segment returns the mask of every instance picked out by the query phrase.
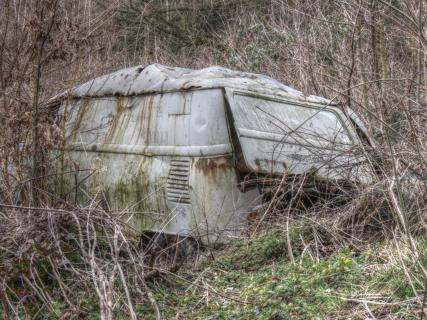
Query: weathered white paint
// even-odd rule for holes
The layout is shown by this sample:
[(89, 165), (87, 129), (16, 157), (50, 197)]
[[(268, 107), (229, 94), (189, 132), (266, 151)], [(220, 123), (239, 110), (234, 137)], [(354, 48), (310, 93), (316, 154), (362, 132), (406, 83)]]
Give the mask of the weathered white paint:
[(226, 88), (242, 89), (249, 91), (268, 93), (273, 93), (279, 96), (290, 97), (323, 104), (334, 104), (329, 100), (316, 96), (306, 96), (301, 92), (285, 85), (267, 76), (263, 75), (236, 71), (217, 66), (208, 67), (204, 69), (196, 70), (184, 68), (170, 67), (158, 64), (153, 64), (145, 66), (138, 66), (120, 70), (97, 78), (87, 82), (56, 97), (52, 100), (68, 97), (94, 97), (117, 96), (135, 96), (152, 93), (162, 93), (174, 91), (181, 91), (199, 89)]
[(302, 103), (297, 100), (268, 95), (263, 95), (227, 89), (227, 96), (233, 115), (236, 132), (240, 140), (246, 164), (250, 170), (267, 173), (278, 173), (286, 170), (294, 174), (300, 174), (313, 170), (317, 170), (319, 175), (328, 178), (358, 180), (367, 182), (372, 178), (369, 169), (363, 166), (364, 174), (360, 174), (362, 169), (361, 165), (355, 166), (358, 160), (352, 149), (359, 144), (359, 138), (353, 126), (343, 111), (338, 108), (314, 103)]
[[(252, 172), (280, 174), (285, 170), (297, 174), (317, 168), (320, 175), (329, 178), (347, 178), (365, 180), (366, 174), (353, 174), (362, 167), (349, 153), (360, 141), (346, 113), (326, 99), (318, 97), (309, 97), (266, 76), (238, 72), (218, 67), (195, 70), (152, 65), (126, 69), (90, 81), (56, 98), (61, 104), (59, 114), (63, 117), (66, 140), (64, 172), (76, 168), (75, 173), (65, 175), (61, 192), (71, 195), (80, 205), (89, 202), (94, 198), (119, 213), (137, 233), (146, 230), (178, 234), (198, 234), (204, 241), (223, 240), (245, 227), (246, 218), (259, 200), (258, 190), (253, 188), (244, 192), (238, 187), (239, 168), (241, 164)], [(244, 162), (236, 166), (236, 161)]]

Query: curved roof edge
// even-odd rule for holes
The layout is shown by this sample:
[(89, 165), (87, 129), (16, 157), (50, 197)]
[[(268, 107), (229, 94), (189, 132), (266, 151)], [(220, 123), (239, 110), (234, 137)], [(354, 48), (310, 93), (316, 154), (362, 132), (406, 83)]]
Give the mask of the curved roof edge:
[(184, 90), (225, 87), (272, 94), (324, 104), (334, 104), (329, 100), (321, 97), (313, 96), (306, 96), (301, 92), (285, 85), (267, 76), (258, 74), (236, 71), (217, 66), (210, 67), (198, 70), (176, 67), (170, 67), (159, 64), (153, 64), (145, 66), (137, 66), (119, 70), (110, 74), (104, 75), (84, 83), (57, 96), (51, 99), (56, 101), (68, 97), (75, 98), (109, 96), (124, 96), (139, 95), (158, 92), (164, 92)]

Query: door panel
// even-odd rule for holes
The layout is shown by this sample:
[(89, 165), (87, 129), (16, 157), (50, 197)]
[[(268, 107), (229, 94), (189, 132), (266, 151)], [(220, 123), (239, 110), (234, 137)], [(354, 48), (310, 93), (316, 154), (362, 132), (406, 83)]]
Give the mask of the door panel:
[(280, 173), (286, 170), (292, 173), (299, 174), (314, 168), (327, 176), (335, 176), (340, 172), (339, 168), (354, 165), (354, 159), (348, 154), (356, 140), (354, 134), (348, 126), (345, 116), (340, 114), (335, 110), (324, 105), (306, 104), (248, 93), (226, 90), (226, 96), (230, 109), (231, 120), (239, 145), (248, 171), (268, 173)]

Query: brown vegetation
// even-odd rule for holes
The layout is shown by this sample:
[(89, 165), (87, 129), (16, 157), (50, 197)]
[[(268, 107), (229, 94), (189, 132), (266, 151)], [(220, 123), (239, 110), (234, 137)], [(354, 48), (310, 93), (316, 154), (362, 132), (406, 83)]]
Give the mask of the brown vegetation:
[[(304, 213), (304, 219), (311, 221), (305, 246), (326, 252), (346, 244), (357, 245), (379, 235), (407, 244), (409, 260), (402, 261), (402, 271), (413, 282), (427, 282), (426, 271), (420, 263), (414, 237), (426, 230), (426, 184), (404, 184), (399, 178), (400, 174), (412, 167), (419, 177), (427, 177), (427, 2), (419, 0), (282, 1), (278, 0), (194, 1), (172, 0), (150, 1), (81, 0), (75, 1), (51, 0), (0, 0), (0, 173), (0, 298), (5, 316), (16, 317), (17, 313), (36, 314), (44, 307), (54, 310), (52, 294), (62, 295), (71, 313), (83, 309), (78, 292), (89, 290), (96, 292), (98, 305), (105, 319), (111, 319), (115, 301), (121, 300), (130, 318), (135, 318), (133, 307), (134, 296), (149, 300), (159, 319), (160, 312), (143, 276), (151, 271), (145, 266), (143, 253), (125, 235), (120, 223), (95, 205), (89, 209), (72, 209), (48, 192), (48, 178), (55, 177), (55, 163), (49, 156), (50, 148), (61, 145), (62, 134), (45, 105), (50, 97), (80, 82), (120, 67), (157, 62), (179, 66), (202, 67), (214, 64), (269, 75), (308, 94), (321, 95), (350, 106), (364, 117), (377, 142), (374, 150), (366, 150), (379, 169), (375, 184), (344, 194), (346, 200), (337, 204), (332, 200), (318, 202), (307, 208), (290, 200), (287, 206), (272, 204), (260, 209), (267, 219), (279, 215), (286, 227), (290, 217)], [(300, 199), (302, 188), (295, 182), (291, 199)], [(417, 265), (417, 274), (408, 274), (406, 270), (408, 262)], [(426, 294), (416, 292), (422, 309), (426, 304)], [(73, 260), (73, 252), (78, 252), (79, 259)], [(56, 287), (54, 291), (49, 284), (53, 280)], [(279, 196), (288, 197), (284, 190)]]

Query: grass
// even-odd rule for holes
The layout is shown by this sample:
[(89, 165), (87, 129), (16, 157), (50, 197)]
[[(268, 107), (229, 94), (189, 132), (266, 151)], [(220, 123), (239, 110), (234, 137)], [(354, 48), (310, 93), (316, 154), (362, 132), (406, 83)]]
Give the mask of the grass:
[[(414, 319), (418, 311), (404, 302), (414, 297), (414, 293), (410, 284), (398, 265), (392, 265), (382, 257), (383, 252), (390, 244), (378, 244), (362, 254), (356, 254), (345, 248), (335, 254), (316, 261), (308, 257), (297, 256), (295, 265), (287, 258), (286, 239), (281, 231), (277, 231), (234, 243), (224, 251), (220, 252), (215, 260), (205, 264), (200, 270), (183, 273), (177, 282), (174, 277), (152, 283), (157, 292), (156, 297), (160, 304), (167, 319), (280, 319), (310, 319), (349, 318), (357, 319), (362, 318), (366, 311), (364, 307), (348, 300), (354, 297), (382, 297), (381, 301), (403, 303), (394, 305), (369, 305), (370, 311), (377, 314), (394, 314), (393, 318), (406, 319)], [(422, 290), (422, 286), (418, 285), (415, 290)], [(420, 258), (426, 260), (426, 253)]]
[[(295, 258), (295, 264), (289, 258), (285, 233), (281, 229), (231, 243), (224, 248), (212, 252), (215, 259), (203, 262), (201, 266), (183, 269), (179, 274), (171, 274), (151, 280), (148, 284), (151, 289), (165, 319), (200, 319), (209, 320), (232, 319), (263, 319), (268, 320), (291, 319), (362, 319), (370, 317), (362, 303), (355, 303), (354, 299), (380, 301), (386, 304), (369, 304), (369, 311), (379, 319), (386, 317), (393, 319), (419, 319), (419, 310), (409, 303), (415, 296), (422, 296), (423, 283), (414, 279), (410, 283), (401, 267), (396, 250), (390, 242), (377, 243), (358, 253), (354, 252), (348, 248), (344, 248), (332, 255), (317, 259), (303, 253), (299, 235), (304, 229), (302, 223), (296, 223), (291, 227), (289, 236)], [(100, 319), (96, 297), (82, 296), (79, 304), (88, 319)], [(40, 313), (41, 319), (54, 319), (67, 313), (66, 303), (59, 298), (53, 305), (54, 311), (45, 310)], [(146, 319), (155, 319), (152, 309), (147, 299), (135, 302), (137, 316)], [(422, 254), (420, 260), (427, 268), (427, 239), (418, 238), (417, 243)], [(116, 307), (113, 319), (127, 319), (126, 311)], [(416, 274), (416, 270), (409, 261), (405, 261), (411, 275)], [(69, 319), (77, 319), (78, 315), (69, 315)]]

